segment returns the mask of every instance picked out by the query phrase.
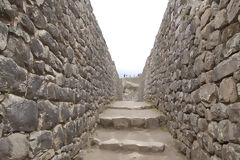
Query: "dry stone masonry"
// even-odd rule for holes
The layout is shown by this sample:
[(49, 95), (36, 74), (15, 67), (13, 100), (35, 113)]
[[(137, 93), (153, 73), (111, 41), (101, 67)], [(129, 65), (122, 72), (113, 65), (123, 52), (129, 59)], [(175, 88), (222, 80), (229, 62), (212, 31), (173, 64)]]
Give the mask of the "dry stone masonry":
[(45, 160), (50, 159), (56, 160), (61, 159), (77, 159), (76, 155), (88, 142), (90, 136), (94, 130), (99, 108), (114, 100), (121, 99), (120, 82), (114, 63), (111, 59), (109, 52), (95, 17), (91, 6), (89, 0), (0, 0), (0, 159), (5, 160), (9, 159), (16, 160), (39, 159)]
[(170, 0), (153, 48), (151, 54), (148, 58), (143, 72), (142, 93), (144, 93), (144, 99), (152, 100), (157, 106), (162, 111), (167, 115), (169, 129), (172, 136), (176, 139), (176, 143), (181, 152), (187, 155), (188, 159), (197, 160), (240, 160), (240, 72), (240, 0)]

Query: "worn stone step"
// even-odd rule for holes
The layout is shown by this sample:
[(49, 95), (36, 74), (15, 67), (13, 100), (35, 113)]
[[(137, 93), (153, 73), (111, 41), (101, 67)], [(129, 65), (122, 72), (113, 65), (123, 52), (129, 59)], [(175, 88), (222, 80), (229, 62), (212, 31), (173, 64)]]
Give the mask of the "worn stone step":
[(99, 139), (95, 139), (95, 143), (96, 141), (100, 149), (115, 150), (131, 151), (148, 152), (163, 152), (165, 148), (165, 144), (164, 144), (160, 142), (149, 142), (133, 140), (122, 140), (112, 139), (104, 141), (100, 141)]
[(160, 128), (154, 129), (144, 129), (136, 128), (125, 130), (118, 130), (112, 129), (98, 128), (95, 133), (94, 135), (94, 139), (95, 143), (99, 145), (99, 148), (112, 150), (137, 151), (148, 152), (146, 151), (155, 152), (163, 152), (165, 148), (165, 143), (172, 143), (168, 141), (171, 139), (170, 134), (159, 129)]
[(153, 108), (153, 106), (144, 102), (140, 102), (128, 101), (116, 101), (116, 102), (112, 104), (107, 108), (114, 109), (123, 109), (134, 110), (149, 109)]
[(94, 148), (93, 148), (83, 155), (83, 160), (182, 160), (186, 159), (183, 155), (174, 151), (170, 151), (166, 152), (166, 151), (160, 153), (156, 152), (144, 152), (138, 153), (140, 152), (124, 151), (116, 151), (101, 149), (100, 149), (96, 147)]
[(159, 127), (160, 124), (161, 114), (152, 109), (137, 110), (119, 109), (108, 109), (103, 112), (103, 113), (99, 115), (100, 121), (100, 125), (104, 127), (113, 127), (119, 129), (132, 127), (147, 128), (154, 128)]

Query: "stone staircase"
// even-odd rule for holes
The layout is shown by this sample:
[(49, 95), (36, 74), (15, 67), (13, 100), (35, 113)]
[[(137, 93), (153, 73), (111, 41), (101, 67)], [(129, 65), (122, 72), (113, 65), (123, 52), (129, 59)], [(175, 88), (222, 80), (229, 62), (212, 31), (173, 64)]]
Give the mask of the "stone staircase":
[(160, 160), (184, 160), (184, 156), (177, 152), (174, 146), (173, 140), (169, 134), (165, 131), (161, 130), (160, 125), (162, 120), (164, 120), (164, 116), (150, 105), (143, 102), (120, 101), (116, 102), (109, 107), (104, 112), (99, 115), (99, 125), (94, 135), (93, 142), (95, 145), (85, 153), (83, 160), (99, 160), (97, 159), (106, 160)]

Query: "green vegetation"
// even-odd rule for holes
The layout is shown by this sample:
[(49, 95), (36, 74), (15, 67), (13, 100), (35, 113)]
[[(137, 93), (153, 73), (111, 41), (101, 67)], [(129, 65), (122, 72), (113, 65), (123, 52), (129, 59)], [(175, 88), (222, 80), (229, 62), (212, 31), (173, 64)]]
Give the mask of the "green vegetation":
[(167, 126), (164, 126), (160, 127), (160, 131), (161, 130), (165, 132), (168, 132), (168, 127)]
[(162, 112), (156, 108), (154, 106), (153, 110), (160, 115), (164, 115), (163, 112)]
[(16, 30), (14, 29), (10, 29), (9, 28), (8, 33), (16, 33)]
[(145, 100), (144, 102), (150, 105), (153, 105), (153, 103), (148, 100)]
[(189, 19), (192, 20), (193, 20), (193, 19), (195, 16), (195, 14), (191, 14), (193, 15), (189, 15)]
[(186, 16), (185, 11), (182, 13), (181, 14), (181, 19), (184, 20), (185, 20)]
[(5, 97), (8, 98), (9, 98), (9, 93), (11, 92), (7, 91), (5, 94)]

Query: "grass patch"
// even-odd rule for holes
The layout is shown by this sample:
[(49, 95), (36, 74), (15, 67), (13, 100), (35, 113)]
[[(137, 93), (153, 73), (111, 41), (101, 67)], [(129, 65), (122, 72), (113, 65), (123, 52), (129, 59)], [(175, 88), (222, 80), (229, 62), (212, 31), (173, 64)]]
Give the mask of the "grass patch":
[(156, 108), (151, 109), (153, 110), (160, 115), (164, 115), (163, 112), (162, 112)]
[(160, 130), (165, 131), (163, 132), (168, 132), (169, 131), (167, 126), (164, 126), (160, 127)]
[(153, 105), (153, 103), (148, 100), (145, 100), (144, 102), (150, 105)]
[(193, 20), (193, 19), (195, 16), (195, 14), (191, 14), (193, 15), (189, 15), (189, 19), (192, 20)]

